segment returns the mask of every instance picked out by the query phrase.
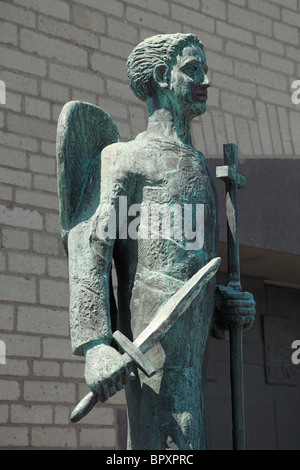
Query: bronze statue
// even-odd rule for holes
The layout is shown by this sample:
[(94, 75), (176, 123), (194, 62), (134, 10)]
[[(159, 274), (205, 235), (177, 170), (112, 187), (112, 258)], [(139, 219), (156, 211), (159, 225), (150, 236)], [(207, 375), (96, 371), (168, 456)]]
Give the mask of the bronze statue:
[[(203, 154), (194, 148), (191, 136), (191, 120), (205, 112), (209, 82), (203, 45), (195, 35), (178, 33), (153, 36), (146, 39), (133, 50), (128, 59), (127, 68), (129, 83), (136, 96), (147, 104), (149, 118), (147, 130), (129, 142), (121, 142), (117, 129), (110, 116), (96, 106), (80, 102), (66, 104), (59, 119), (57, 147), (61, 230), (69, 261), (70, 305), (70, 323), (73, 354), (85, 355), (85, 380), (96, 398), (104, 401), (125, 385), (128, 414), (128, 449), (191, 449), (206, 449), (205, 414), (204, 397), (207, 343), (210, 335), (220, 338), (226, 338), (231, 317), (237, 317), (245, 330), (254, 322), (255, 304), (251, 294), (223, 286), (216, 286), (215, 275), (208, 280), (174, 325), (144, 356), (154, 366), (155, 374), (147, 374), (124, 360), (113, 335), (117, 329), (132, 342), (145, 330), (156, 314), (197, 272), (217, 256), (218, 240), (217, 199), (213, 180)], [(113, 259), (118, 281), (117, 300), (113, 295), (111, 273)]]

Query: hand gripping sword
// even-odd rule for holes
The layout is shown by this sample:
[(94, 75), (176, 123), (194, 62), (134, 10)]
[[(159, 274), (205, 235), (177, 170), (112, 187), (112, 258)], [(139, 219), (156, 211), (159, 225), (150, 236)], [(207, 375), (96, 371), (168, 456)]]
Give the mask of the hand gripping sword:
[[(118, 330), (113, 333), (113, 337), (124, 352), (122, 356), (125, 362), (129, 367), (133, 361), (149, 378), (155, 373), (155, 370), (144, 354), (160, 341), (169, 330), (187, 309), (194, 299), (197, 297), (204, 286), (216, 273), (220, 265), (221, 258), (214, 258), (201, 269), (184, 284), (166, 303), (158, 312), (149, 324), (133, 342), (128, 339)], [(71, 414), (71, 422), (77, 422), (87, 414), (99, 400), (98, 395), (91, 391), (81, 400)]]
[[(225, 166), (220, 166), (216, 168), (216, 176), (225, 182), (226, 186), (226, 207), (227, 229), (228, 276), (228, 285), (237, 291), (241, 291), (239, 253), (238, 224), (238, 209), (237, 190), (246, 187), (246, 179), (242, 176), (238, 174), (238, 148), (236, 144), (226, 144), (223, 146), (224, 154), (224, 160)], [(229, 324), (230, 342), (230, 366), (232, 403), (233, 445), (233, 450), (245, 450), (244, 412), (243, 370), (242, 333), (242, 327), (237, 323)]]

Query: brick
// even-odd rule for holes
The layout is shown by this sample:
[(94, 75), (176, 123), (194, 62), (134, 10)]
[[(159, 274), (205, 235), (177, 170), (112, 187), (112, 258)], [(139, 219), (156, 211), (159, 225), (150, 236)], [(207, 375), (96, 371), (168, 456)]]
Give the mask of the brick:
[(60, 373), (60, 366), (58, 362), (50, 361), (44, 361), (37, 360), (33, 361), (33, 376), (40, 377), (48, 377), (50, 378), (59, 377)]
[(227, 41), (225, 48), (225, 52), (230, 56), (236, 57), (244, 60), (248, 62), (259, 63), (259, 52), (255, 49), (252, 47), (245, 46), (232, 41)]
[(3, 228), (2, 231), (2, 246), (5, 248), (12, 248), (22, 250), (28, 250), (29, 248), (30, 243), (29, 239), (29, 235), (28, 233), (24, 231), (11, 229), (7, 229)]
[(47, 174), (54, 175), (56, 170), (56, 162), (54, 158), (44, 157), (42, 157), (38, 155), (31, 154), (30, 156), (29, 154), (29, 167), (31, 171), (39, 173), (43, 173)]
[(103, 403), (101, 407), (95, 407), (93, 410), (94, 412), (87, 415), (82, 422), (87, 425), (94, 425), (98, 427), (101, 426), (111, 426), (115, 425), (115, 416), (114, 409), (110, 407), (105, 407), (104, 408)]
[(42, 208), (53, 209), (58, 210), (58, 197), (48, 193), (44, 193), (36, 191), (31, 191), (16, 190), (16, 202), (25, 205), (29, 205), (38, 207)]
[(29, 431), (27, 427), (4, 426), (6, 427), (0, 427), (0, 438), (1, 446), (10, 448), (15, 447), (27, 447), (29, 444)]
[(14, 359), (10, 356), (7, 360), (7, 364), (8, 366), (5, 371), (5, 372), (7, 376), (16, 377), (25, 377), (29, 376), (29, 365), (27, 360), (19, 359)]
[(103, 79), (98, 75), (73, 69), (68, 67), (55, 64), (50, 64), (50, 79), (60, 82), (64, 84), (67, 83), (70, 85), (83, 89), (92, 91), (96, 93), (103, 93)]
[(213, 109), (212, 112), (212, 117), (216, 138), (217, 150), (219, 154), (222, 154), (223, 150), (223, 145), (226, 140), (225, 126), (224, 124), (223, 113), (218, 110)]
[(252, 140), (254, 155), (261, 156), (263, 153), (261, 145), (260, 136), (258, 126), (256, 121), (249, 121), (249, 126), (251, 138)]
[(219, 21), (217, 21), (216, 26), (217, 33), (219, 36), (223, 36), (232, 39), (236, 41), (243, 42), (249, 44), (254, 44), (253, 35), (251, 32), (241, 28), (235, 27), (227, 23)]
[[(12, 356), (25, 358), (26, 357), (31, 358), (35, 358), (40, 357), (41, 353), (41, 342), (39, 337), (31, 335), (17, 334), (15, 333), (2, 335), (2, 337), (5, 342), (6, 346), (6, 353), (8, 357)], [(21, 301), (26, 303), (26, 300)], [(15, 301), (19, 301), (16, 298)]]
[(34, 188), (46, 191), (57, 193), (57, 178), (55, 177), (43, 175), (34, 175), (33, 184)]
[(50, 255), (58, 255), (59, 250), (57, 237), (50, 235), (42, 233), (33, 233), (33, 251), (37, 253), (45, 254)]
[(90, 428), (92, 429), (86, 428), (82, 428), (80, 431), (80, 446), (86, 449), (91, 448), (107, 448), (112, 449), (116, 447), (116, 430), (111, 428), (104, 428), (100, 429)]
[(6, 103), (5, 108), (6, 110), (10, 110), (18, 112), (22, 112), (21, 111), (22, 95), (14, 93), (6, 90)]
[(53, 411), (51, 406), (31, 405), (33, 406), (19, 405), (15, 404), (11, 406), (11, 422), (14, 423), (25, 424), (23, 423), (34, 424), (51, 424), (53, 419), (52, 417)]
[(45, 223), (47, 232), (56, 233), (56, 234), (60, 234), (60, 228), (59, 215), (57, 214), (51, 213), (47, 213), (45, 216)]
[(7, 85), (7, 92), (10, 90), (14, 90), (22, 93), (28, 95), (36, 95), (38, 92), (38, 85), (37, 80), (23, 75), (19, 73), (14, 73), (7, 70), (1, 70), (1, 78)]
[(133, 49), (133, 45), (120, 40), (104, 37), (102, 37), (100, 43), (100, 47), (102, 51), (108, 54), (119, 57), (127, 61), (127, 59), (129, 55)]
[(234, 70), (235, 76), (241, 79), (250, 81), (251, 82), (266, 86), (266, 85), (272, 89), (284, 91), (288, 90), (287, 89), (287, 77), (281, 73), (267, 70), (262, 67), (252, 65), (236, 61)]
[(258, 35), (257, 34), (255, 38), (256, 40), (256, 44), (259, 49), (261, 49), (274, 53), (282, 55), (284, 55), (285, 51), (284, 45), (279, 42), (274, 40), (275, 39), (270, 39), (263, 36)]
[(63, 259), (48, 258), (48, 272), (49, 276), (54, 277), (59, 277), (68, 278), (68, 265), (67, 260)]
[(28, 209), (24, 209), (19, 207), (15, 207), (11, 208), (1, 205), (0, 206), (0, 223), (13, 226), (39, 230), (42, 229), (42, 217), (37, 211)]
[(270, 127), (270, 131), (273, 145), (274, 153), (276, 155), (282, 155), (283, 151), (281, 142), (281, 138), (278, 121), (276, 107), (273, 105), (268, 104), (267, 109)]
[(125, 60), (115, 58), (110, 55), (106, 55), (98, 53), (91, 54), (91, 64), (92, 70), (98, 71), (105, 75), (116, 78), (117, 78), (127, 83), (126, 64)]
[[(232, 77), (219, 73), (215, 72), (213, 75), (213, 86), (222, 89), (222, 88), (230, 91), (250, 97), (254, 97), (257, 95), (256, 86), (255, 84), (244, 81), (238, 80)], [(209, 91), (209, 99), (210, 97), (210, 90)]]
[(69, 89), (65, 86), (59, 85), (56, 83), (52, 83), (48, 81), (42, 81), (41, 86), (41, 96), (47, 99), (57, 102), (67, 102), (69, 99)]
[(35, 98), (25, 97), (25, 113), (30, 115), (39, 117), (43, 119), (50, 119), (50, 106), (48, 102), (40, 99)]
[(187, 8), (191, 8), (197, 10), (201, 9), (200, 8), (200, 0), (173, 0), (175, 4), (176, 3), (177, 3), (181, 4)]
[(41, 152), (44, 154), (54, 157), (56, 156), (56, 142), (48, 142), (45, 141), (41, 142)]
[(11, 69), (14, 71), (18, 70), (19, 71), (28, 73), (43, 77), (45, 77), (46, 73), (46, 64), (44, 59), (39, 58), (35, 57), (30, 54), (26, 54), (22, 52), (17, 51), (6, 48), (0, 46), (0, 54), (2, 63), (5, 64), (6, 68)]
[(269, 16), (276, 19), (280, 19), (280, 8), (277, 6), (270, 4), (270, 2), (267, 3), (262, 0), (248, 0), (248, 6), (250, 10), (253, 10), (263, 15)]
[(105, 16), (95, 11), (93, 11), (83, 6), (74, 4), (73, 7), (73, 18), (74, 24), (86, 29), (94, 31), (99, 34), (104, 34), (106, 31), (106, 25)]
[(122, 2), (117, 1), (115, 0), (111, 0), (108, 2), (100, 2), (97, 0), (81, 0), (81, 4), (94, 9), (99, 10), (114, 16), (123, 16), (124, 11)]
[[(113, 18), (107, 18), (108, 26), (108, 36), (118, 39), (123, 36), (125, 41), (130, 43), (137, 44), (139, 40), (138, 33), (138, 29), (135, 27), (130, 25), (122, 20), (117, 20)], [(151, 2), (149, 5), (153, 3)], [(156, 9), (153, 11), (157, 11)], [(161, 2), (160, 3), (161, 6)]]
[(18, 130), (19, 134), (24, 134), (28, 136), (33, 136), (42, 139), (56, 141), (56, 130), (57, 126), (55, 124), (43, 119), (39, 119), (13, 113), (8, 113), (7, 118), (7, 126), (9, 130), (13, 131)]
[(40, 303), (45, 305), (49, 305), (59, 307), (63, 307), (67, 308), (69, 305), (69, 287), (67, 282), (56, 281), (47, 279), (42, 279), (39, 281), (40, 289)]
[(54, 424), (61, 425), (69, 425), (70, 421), (70, 409), (69, 407), (60, 405), (61, 406), (55, 406), (54, 409)]
[(20, 396), (20, 389), (19, 385), (17, 381), (0, 379), (0, 400), (17, 400)]
[[(131, 7), (126, 7), (126, 19), (131, 22), (139, 25), (148, 27), (160, 32), (163, 31), (165, 32), (163, 33), (180, 32), (181, 28), (180, 22), (173, 21), (166, 17), (162, 17), (153, 13), (145, 12), (146, 11), (136, 9)], [(175, 9), (170, 16), (176, 20), (177, 18), (177, 14)], [(174, 7), (177, 8), (177, 6)]]
[(31, 174), (28, 172), (17, 170), (15, 169), (3, 168), (1, 169), (0, 178), (0, 182), (1, 182), (21, 187), (31, 187)]
[(34, 380), (24, 380), (24, 399), (27, 401), (47, 402), (52, 403), (69, 403), (73, 404), (75, 401), (75, 384), (59, 381), (50, 381), (46, 380), (42, 381)]
[[(215, 19), (207, 16), (202, 13), (190, 10), (184, 7), (177, 5), (171, 4), (171, 17), (185, 24), (190, 25), (197, 27), (200, 31), (202, 30), (210, 32), (215, 32)], [(167, 32), (180, 32), (177, 25), (177, 31), (175, 25), (171, 27), (172, 31), (165, 31)], [(153, 27), (150, 22), (147, 26)]]
[(61, 335), (68, 336), (69, 332), (69, 325), (68, 312), (60, 310), (56, 310), (34, 306), (27, 306), (23, 305), (18, 307), (17, 314), (17, 331), (24, 332), (51, 335)]
[(46, 263), (45, 258), (40, 256), (36, 256), (31, 254), (9, 253), (8, 256), (8, 270), (11, 272), (20, 273), (37, 274), (41, 275), (45, 274), (46, 268)]
[(266, 108), (264, 104), (264, 103), (256, 101), (256, 110), (258, 118), (258, 123), (260, 132), (263, 151), (264, 155), (273, 155), (272, 141), (271, 139)]
[[(293, 10), (297, 10), (297, 0), (285, 0), (284, 2), (284, 6)], [(279, 4), (281, 7), (283, 4), (282, 0), (269, 0), (273, 3)]]
[(117, 102), (111, 99), (107, 99), (100, 96), (98, 99), (97, 105), (113, 117), (114, 117), (127, 120), (128, 116), (128, 111), (127, 106), (119, 102)]
[(281, 23), (277, 22), (274, 22), (273, 26), (274, 34), (275, 38), (285, 43), (290, 43), (294, 45), (298, 45), (299, 41), (299, 37), (297, 28)]
[(240, 27), (248, 29), (248, 30), (260, 33), (266, 36), (272, 36), (272, 20), (263, 16), (232, 5), (228, 5), (228, 17), (229, 23), (232, 23)]
[(13, 330), (14, 326), (14, 307), (11, 305), (0, 304), (1, 312), (1, 329), (2, 331), (7, 330)]
[(70, 20), (70, 8), (68, 4), (63, 1), (57, 0), (53, 0), (50, 2), (45, 2), (38, 0), (15, 0), (15, 3), (21, 4), (23, 6), (27, 8), (31, 8), (38, 12), (48, 15), (60, 18), (66, 20)]
[(205, 140), (207, 154), (209, 155), (216, 156), (217, 154), (216, 139), (215, 137), (213, 125), (211, 117), (210, 112), (207, 111), (205, 117), (202, 122), (203, 132)]
[(8, 405), (3, 404), (5, 405), (0, 405), (0, 423), (7, 423), (8, 421), (9, 413), (9, 409)]
[(27, 165), (27, 159), (26, 152), (14, 149), (14, 150), (7, 148), (2, 147), (0, 154), (0, 162), (1, 166), (5, 166), (20, 169), (25, 169)]
[(276, 104), (278, 106), (291, 106), (291, 94), (272, 89), (273, 88), (267, 87), (259, 86), (257, 87), (258, 91), (258, 95), (259, 97), (263, 102)]
[(269, 68), (273, 70), (278, 71), (278, 70), (290, 76), (293, 76), (295, 67), (293, 61), (279, 57), (266, 53), (261, 53), (261, 62), (263, 66)]
[(76, 363), (72, 362), (64, 362), (62, 368), (62, 372), (64, 377), (67, 378), (74, 378), (78, 379), (83, 380), (84, 361), (84, 357), (80, 358), (78, 355), (78, 359), (82, 359), (81, 360), (81, 361)]
[(0, 135), (2, 144), (5, 146), (17, 148), (19, 150), (26, 150), (34, 152), (37, 152), (38, 148), (38, 144), (36, 139), (19, 135), (20, 134), (15, 134), (12, 132), (1, 132), (0, 130)]
[(58, 21), (54, 18), (43, 16), (38, 17), (38, 29), (43, 32), (56, 37), (64, 39), (72, 44), (80, 45), (85, 46), (91, 48), (98, 49), (99, 45), (98, 36), (93, 33), (79, 28), (64, 22)]
[(15, 23), (21, 24), (22, 26), (26, 26), (34, 28), (35, 26), (35, 13), (31, 11), (26, 8), (19, 7), (6, 2), (0, 2), (0, 16), (2, 20), (11, 21)]
[(60, 427), (33, 427), (31, 433), (32, 431), (32, 446), (34, 447), (41, 448), (45, 447), (50, 449), (55, 448), (64, 448), (62, 449), (71, 448), (75, 448), (77, 443), (76, 436), (76, 430), (69, 427), (64, 428)]
[(228, 111), (232, 113), (241, 115), (250, 118), (254, 117), (255, 113), (254, 112), (254, 107), (252, 101), (233, 93), (223, 92), (222, 90), (221, 95), (221, 102), (223, 111)]
[(85, 67), (87, 66), (87, 52), (81, 48), (78, 47), (41, 34), (36, 33), (30, 30), (21, 29), (20, 34), (21, 48), (27, 51), (27, 52), (36, 53), (41, 56), (45, 56), (51, 59), (56, 59), (61, 62), (74, 65)]
[(11, 23), (9, 23), (1, 22), (0, 35), (0, 42), (3, 43), (13, 45), (13, 46), (17, 46), (18, 38), (18, 30), (17, 26)]
[(208, 66), (211, 71), (219, 71), (226, 74), (232, 75), (233, 73), (233, 64), (232, 60), (227, 57), (218, 53), (210, 51), (208, 53), (208, 50), (206, 54), (207, 62)]
[(238, 143), (241, 154), (242, 154), (246, 156), (251, 156), (253, 155), (253, 151), (250, 134), (247, 120), (236, 116), (235, 121), (235, 127), (238, 139)]
[(43, 357), (49, 359), (54, 359), (58, 357), (62, 360), (71, 360), (73, 359), (70, 342), (70, 339), (60, 338), (43, 338)]
[(219, 37), (215, 34), (213, 34), (203, 31), (199, 32), (198, 28), (190, 26), (184, 25), (183, 28), (183, 33), (191, 33), (196, 34), (204, 45), (205, 49), (205, 53), (207, 48), (209, 50), (222, 51), (223, 49), (223, 45), (224, 41)]
[(12, 187), (2, 185), (1, 187), (0, 185), (0, 200), (8, 201), (12, 201), (13, 197)]
[(220, 19), (226, 19), (226, 5), (223, 1), (219, 0), (202, 0), (202, 9), (203, 13), (213, 16)]
[(282, 143), (285, 154), (286, 155), (292, 155), (293, 151), (292, 149), (291, 136), (289, 125), (289, 122), (287, 110), (283, 107), (278, 107), (278, 112), (279, 124), (281, 132)]

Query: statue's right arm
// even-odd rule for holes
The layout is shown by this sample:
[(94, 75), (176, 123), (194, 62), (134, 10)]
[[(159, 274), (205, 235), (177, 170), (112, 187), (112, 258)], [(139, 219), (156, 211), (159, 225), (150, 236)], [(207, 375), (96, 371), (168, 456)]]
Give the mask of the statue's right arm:
[(101, 162), (101, 193), (99, 206), (93, 217), (86, 221), (79, 224), (69, 232), (68, 243), (70, 302), (70, 325), (72, 350), (75, 355), (85, 355), (85, 376), (88, 386), (95, 392), (99, 394), (100, 400), (104, 401), (129, 381), (131, 371), (124, 367), (124, 362), (121, 355), (110, 345), (112, 338), (110, 315), (110, 274), (116, 233), (112, 230), (107, 238), (102, 237), (104, 233), (108, 231), (111, 216), (115, 211), (117, 227), (118, 204), (119, 196), (126, 195), (126, 188), (128, 180), (125, 168), (118, 164), (116, 148), (118, 144), (114, 144), (103, 151)]

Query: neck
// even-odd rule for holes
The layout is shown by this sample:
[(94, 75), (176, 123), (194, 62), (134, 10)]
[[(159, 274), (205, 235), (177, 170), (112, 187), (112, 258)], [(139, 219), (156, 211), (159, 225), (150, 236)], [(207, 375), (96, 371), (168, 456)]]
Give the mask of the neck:
[(152, 102), (148, 104), (148, 109), (149, 117), (147, 131), (147, 135), (155, 135), (156, 137), (182, 144), (192, 146), (191, 131), (191, 120), (182, 117), (172, 109), (168, 109), (168, 107), (155, 107)]

